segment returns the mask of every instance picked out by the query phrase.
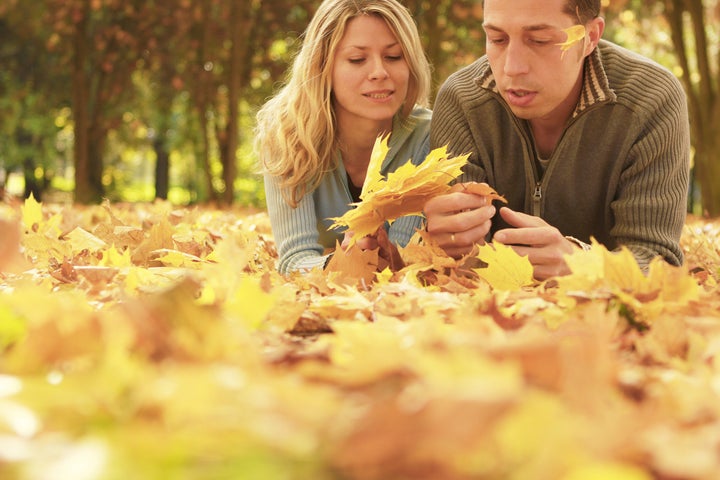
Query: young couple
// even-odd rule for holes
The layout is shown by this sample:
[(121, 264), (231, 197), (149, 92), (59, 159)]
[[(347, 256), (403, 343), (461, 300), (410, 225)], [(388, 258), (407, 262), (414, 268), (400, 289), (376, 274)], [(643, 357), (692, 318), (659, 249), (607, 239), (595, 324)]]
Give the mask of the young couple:
[[(417, 228), (425, 228), (450, 256), (459, 257), (490, 239), (512, 246), (520, 255), (528, 255), (538, 280), (569, 273), (563, 256), (576, 248), (585, 248), (592, 237), (611, 250), (626, 246), (643, 268), (657, 255), (674, 265), (683, 263), (679, 242), (685, 218), (689, 171), (690, 136), (685, 95), (676, 77), (656, 63), (602, 39), (604, 27), (599, 0), (485, 0), (483, 25), (486, 35), (486, 55), (447, 78), (429, 111), (430, 70), (415, 24), (407, 9), (396, 0), (324, 0), (310, 23), (284, 88), (258, 112), (257, 147), (263, 165), (268, 210), (279, 253), (279, 270), (284, 273), (323, 265), (331, 248), (347, 234), (329, 230), (330, 218), (342, 216), (358, 198), (376, 137), (390, 132), (390, 150), (381, 171), (386, 175), (407, 161), (422, 162), (431, 148), (447, 145), (451, 155), (470, 153), (470, 161), (459, 182), (486, 182), (509, 201), (498, 211), (482, 197), (459, 190), (427, 200), (423, 217), (407, 217), (394, 222), (387, 230), (391, 241), (404, 246)], [(364, 249), (377, 246), (373, 238), (367, 237), (357, 243)]]

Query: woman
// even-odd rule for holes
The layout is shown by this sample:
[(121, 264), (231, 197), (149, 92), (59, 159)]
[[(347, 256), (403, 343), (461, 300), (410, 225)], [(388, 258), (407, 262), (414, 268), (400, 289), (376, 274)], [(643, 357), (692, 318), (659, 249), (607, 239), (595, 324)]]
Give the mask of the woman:
[[(431, 112), (426, 108), (430, 85), (430, 67), (422, 49), (416, 26), (407, 9), (396, 0), (324, 0), (309, 25), (285, 86), (258, 112), (256, 136), (258, 153), (263, 167), (268, 211), (279, 254), (278, 270), (283, 273), (306, 270), (326, 264), (328, 253), (346, 233), (329, 230), (333, 217), (339, 217), (350, 208), (349, 204), (358, 201), (375, 140), (379, 135), (390, 133), (389, 152), (381, 169), (384, 176), (407, 161), (423, 162), (429, 150), (429, 127)], [(390, 241), (404, 246), (421, 222), (416, 216), (395, 221), (388, 229)], [(358, 245), (368, 247), (374, 242), (366, 240)]]

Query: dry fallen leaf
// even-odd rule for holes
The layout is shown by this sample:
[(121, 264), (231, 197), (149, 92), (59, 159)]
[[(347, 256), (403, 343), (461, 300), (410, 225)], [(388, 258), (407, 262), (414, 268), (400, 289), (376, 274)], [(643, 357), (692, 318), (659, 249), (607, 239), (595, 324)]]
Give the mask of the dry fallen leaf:
[(487, 264), (487, 267), (473, 269), (479, 276), (487, 281), (494, 289), (516, 291), (533, 284), (533, 269), (532, 265), (527, 257), (521, 257), (509, 246), (494, 241), (479, 247), (478, 258)]
[(495, 199), (507, 204), (507, 200), (490, 186), (484, 183), (470, 182), (460, 184), (454, 185), (452, 188), (453, 191), (460, 191), (486, 197), (491, 201)]
[[(28, 202), (28, 229), (21, 229), (21, 207), (0, 222), (0, 229), (13, 228), (5, 244), (27, 256), (29, 268), (15, 273), (0, 272), (0, 445), (0, 479), (28, 472), (35, 477), (55, 476), (70, 458), (77, 469), (62, 478), (344, 478), (348, 480), (511, 478), (556, 480), (677, 478), (707, 480), (720, 470), (720, 291), (715, 277), (720, 273), (720, 222), (690, 217), (681, 241), (688, 267), (673, 267), (657, 261), (643, 274), (627, 252), (610, 252), (597, 243), (566, 258), (573, 272), (552, 282), (532, 282), (527, 260), (491, 244), (460, 260), (450, 258), (422, 232), (397, 253), (388, 248), (379, 230), (377, 252), (353, 251), (378, 257), (361, 281), (316, 269), (306, 275), (281, 276), (275, 269), (277, 256), (266, 213), (204, 207), (175, 210), (166, 205), (45, 206)], [(367, 198), (387, 188), (386, 179), (378, 178)], [(469, 186), (471, 193), (491, 197), (486, 187)], [(478, 256), (489, 266), (477, 272)], [(477, 277), (489, 273), (490, 284)]]

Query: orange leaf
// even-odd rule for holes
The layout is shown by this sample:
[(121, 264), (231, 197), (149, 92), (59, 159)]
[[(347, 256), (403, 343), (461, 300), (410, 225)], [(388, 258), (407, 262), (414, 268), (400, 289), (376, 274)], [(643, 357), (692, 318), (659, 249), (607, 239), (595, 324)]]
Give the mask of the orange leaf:
[(458, 184), (458, 186), (453, 187), (453, 190), (460, 191), (490, 198), (490, 200), (498, 200), (504, 203), (507, 203), (507, 200), (501, 195), (496, 192), (493, 188), (488, 185), (484, 183), (468, 182), (469, 183)]
[(336, 242), (335, 252), (331, 258), (325, 270), (329, 274), (336, 274), (335, 281), (340, 284), (346, 284), (355, 285), (364, 282), (369, 285), (372, 281), (378, 268), (379, 257), (378, 254), (378, 249), (372, 250), (363, 250), (359, 248), (349, 248), (343, 251), (338, 242)]

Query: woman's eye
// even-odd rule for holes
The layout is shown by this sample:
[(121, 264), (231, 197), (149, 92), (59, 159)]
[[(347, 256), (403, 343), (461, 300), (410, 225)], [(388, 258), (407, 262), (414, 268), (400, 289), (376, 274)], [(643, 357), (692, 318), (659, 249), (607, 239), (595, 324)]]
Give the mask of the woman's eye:
[(389, 55), (385, 57), (387, 58), (386, 59), (390, 61), (397, 61), (402, 60), (403, 56), (401, 55)]
[(360, 64), (366, 59), (362, 58), (351, 58), (347, 60), (350, 62), (348, 63), (355, 64)]

